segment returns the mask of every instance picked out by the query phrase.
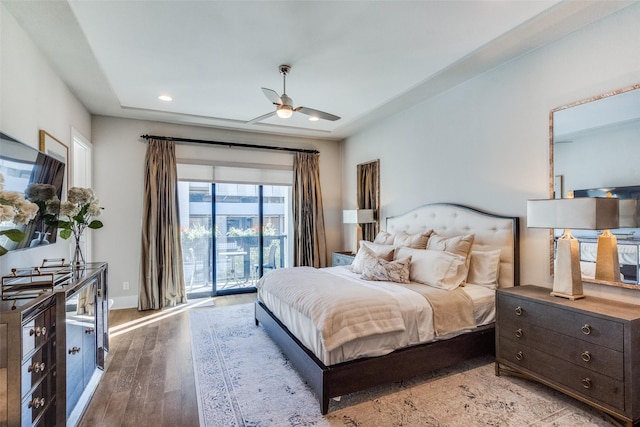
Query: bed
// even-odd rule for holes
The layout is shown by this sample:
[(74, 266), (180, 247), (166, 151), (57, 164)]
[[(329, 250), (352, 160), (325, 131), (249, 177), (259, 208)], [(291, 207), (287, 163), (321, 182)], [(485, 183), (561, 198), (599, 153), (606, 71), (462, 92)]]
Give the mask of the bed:
[[(406, 323), (410, 310), (404, 304), (395, 317), (381, 319), (385, 328), (369, 335), (358, 335), (350, 341), (331, 336), (331, 340), (318, 338), (325, 329), (313, 323), (316, 319), (307, 311), (289, 305), (274, 289), (286, 286), (285, 282), (313, 287), (318, 275), (321, 280), (317, 286), (327, 283), (328, 292), (345, 293), (345, 298), (349, 298), (349, 287), (336, 284), (353, 282), (348, 286), (357, 286), (359, 272), (353, 266), (317, 269), (294, 268), (271, 272), (259, 284), (255, 312), (255, 325), (261, 325), (276, 343), (318, 397), (323, 415), (327, 413), (332, 398), (419, 375), (482, 355), (494, 352), (495, 344), (493, 315), (495, 311), (493, 300), (495, 290), (489, 285), (490, 303), (487, 307), (487, 287), (468, 282), (465, 269), (465, 283), (454, 291), (464, 293), (471, 300), (474, 325), (445, 330), (439, 334), (437, 329), (441, 327), (434, 321), (436, 330), (431, 336), (423, 331), (422, 319), (444, 317), (426, 310), (423, 298), (407, 298), (421, 283), (414, 283), (413, 276), (409, 284), (398, 286), (380, 279), (374, 282), (362, 281), (364, 287), (376, 286), (374, 292), (391, 295), (393, 301), (410, 301), (418, 306), (419, 314), (414, 314), (410, 321), (420, 325), (403, 328), (396, 323), (398, 316)], [(443, 241), (452, 241), (461, 236), (472, 236), (467, 266), (472, 255), (493, 253), (498, 270), (494, 288), (504, 288), (518, 285), (519, 272), (518, 255), (518, 218), (496, 215), (459, 205), (440, 203), (423, 206), (399, 216), (387, 218), (384, 235), (390, 236), (416, 236), (427, 234), (436, 241), (435, 235)], [(403, 258), (387, 262), (401, 265), (407, 259)], [(315, 293), (308, 291), (294, 298), (306, 297)], [(429, 297), (426, 306), (438, 307)], [(334, 277), (336, 285), (331, 284)], [(374, 329), (381, 325), (376, 323)]]

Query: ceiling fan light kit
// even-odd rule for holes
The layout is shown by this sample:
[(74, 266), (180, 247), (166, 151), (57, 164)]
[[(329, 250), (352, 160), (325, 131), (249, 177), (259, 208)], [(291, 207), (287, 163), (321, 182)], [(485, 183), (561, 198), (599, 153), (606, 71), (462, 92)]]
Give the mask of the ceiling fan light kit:
[(278, 95), (274, 90), (262, 87), (262, 90), (266, 97), (276, 106), (276, 110), (251, 120), (246, 123), (251, 124), (258, 122), (276, 115), (280, 118), (287, 119), (291, 117), (295, 111), (310, 116), (309, 121), (316, 121), (322, 119), (333, 121), (339, 120), (341, 118), (335, 115), (311, 108), (299, 106), (294, 108), (293, 101), (286, 93), (286, 77), (292, 68), (288, 65), (280, 65), (279, 70), (283, 77), (283, 91), (282, 95)]

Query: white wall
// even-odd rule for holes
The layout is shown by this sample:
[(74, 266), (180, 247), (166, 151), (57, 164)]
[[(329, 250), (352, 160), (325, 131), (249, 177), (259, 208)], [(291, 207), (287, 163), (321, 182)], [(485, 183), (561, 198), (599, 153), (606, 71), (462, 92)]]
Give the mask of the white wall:
[[(69, 146), (71, 139), (71, 128), (88, 137), (91, 133), (91, 119), (89, 114), (61, 80), (29, 38), (22, 30), (13, 17), (0, 2), (0, 130), (24, 143), (37, 149), (39, 142), (39, 129), (45, 130)], [(69, 258), (69, 242), (58, 238), (58, 242), (54, 245), (12, 252), (0, 258), (0, 274), (7, 274), (12, 267), (27, 267), (40, 265), (43, 258), (63, 257)]]
[[(545, 230), (526, 229), (526, 199), (549, 197), (549, 112), (556, 107), (640, 82), (640, 4), (638, 4), (475, 78), (380, 122), (345, 141), (343, 171), (343, 207), (351, 207), (355, 198), (355, 182), (356, 164), (380, 157), (381, 177), (381, 218), (402, 213), (420, 205), (433, 202), (452, 202), (465, 204), (494, 213), (521, 217), (521, 283), (551, 286), (548, 234)], [(584, 292), (640, 302), (640, 292), (609, 287), (588, 285)], [(351, 234), (345, 229), (342, 247), (352, 247)]]
[[(114, 308), (137, 307), (140, 270), (141, 227), (143, 191), (143, 176), (146, 145), (139, 137), (145, 134), (230, 142), (239, 142), (316, 149), (320, 152), (320, 170), (329, 260), (331, 251), (339, 250), (341, 235), (341, 191), (342, 179), (340, 173), (341, 155), (339, 142), (313, 139), (270, 136), (209, 128), (96, 116), (92, 123), (92, 140), (94, 152), (94, 187), (104, 209), (102, 217), (105, 227), (93, 233), (93, 255), (95, 260), (103, 260), (109, 262), (110, 297), (115, 301)], [(178, 158), (199, 157), (193, 146), (178, 146), (175, 151)], [(122, 282), (130, 282), (129, 291), (123, 289)], [(213, 147), (201, 147), (196, 150), (213, 151)], [(205, 152), (201, 158), (209, 157)], [(268, 154), (262, 161), (267, 162)]]

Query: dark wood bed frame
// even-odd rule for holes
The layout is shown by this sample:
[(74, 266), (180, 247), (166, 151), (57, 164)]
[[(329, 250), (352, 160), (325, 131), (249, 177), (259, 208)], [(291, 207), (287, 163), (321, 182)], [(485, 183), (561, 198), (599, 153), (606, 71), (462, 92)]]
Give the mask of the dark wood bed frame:
[[(405, 347), (383, 356), (362, 358), (328, 366), (321, 361), (295, 337), (279, 319), (262, 303), (262, 302), (255, 302), (255, 325), (261, 324), (273, 341), (277, 343), (281, 350), (318, 397), (323, 415), (328, 413), (330, 400), (333, 398), (380, 385), (388, 384), (424, 374), (486, 354), (495, 354), (495, 328), (494, 324), (479, 327), (475, 330), (449, 339)], [(514, 228), (514, 285), (518, 285), (518, 218), (494, 215), (461, 206), (456, 207), (466, 209), (485, 215), (513, 220)]]

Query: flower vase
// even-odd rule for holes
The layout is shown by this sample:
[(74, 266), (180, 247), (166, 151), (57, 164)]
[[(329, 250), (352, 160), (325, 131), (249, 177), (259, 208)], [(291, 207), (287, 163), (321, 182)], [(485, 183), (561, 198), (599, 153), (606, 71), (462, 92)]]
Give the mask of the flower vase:
[(72, 250), (71, 255), (71, 267), (79, 267), (85, 265), (85, 260), (83, 252), (84, 245), (84, 241), (82, 239), (82, 235), (74, 235), (74, 243), (71, 249)]

